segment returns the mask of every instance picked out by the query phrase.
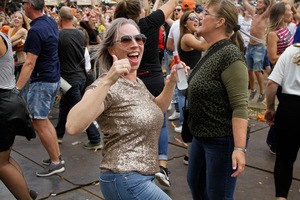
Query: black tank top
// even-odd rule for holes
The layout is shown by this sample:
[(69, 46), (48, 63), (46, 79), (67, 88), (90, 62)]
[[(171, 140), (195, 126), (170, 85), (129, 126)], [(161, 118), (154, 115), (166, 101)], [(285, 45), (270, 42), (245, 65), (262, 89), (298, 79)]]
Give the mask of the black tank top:
[(186, 62), (184, 63), (192, 69), (194, 68), (197, 63), (200, 59), (201, 57), (202, 51), (194, 50), (190, 51), (186, 51), (182, 50), (181, 45), (181, 38), (179, 41), (178, 49), (178, 53), (181, 61)]

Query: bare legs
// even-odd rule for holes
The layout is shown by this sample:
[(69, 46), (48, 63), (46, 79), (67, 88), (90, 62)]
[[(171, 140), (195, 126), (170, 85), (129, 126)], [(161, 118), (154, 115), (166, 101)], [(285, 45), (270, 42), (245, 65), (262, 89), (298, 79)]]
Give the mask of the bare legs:
[(12, 147), (10, 147), (10, 149), (6, 151), (2, 152), (0, 152), (0, 178), (2, 181), (10, 191), (15, 197), (16, 199), (21, 200), (31, 200), (25, 179), (24, 179), (22, 171), (20, 167), (15, 160), (11, 157), (10, 158), (10, 154)]
[(161, 166), (165, 168), (167, 168), (167, 161), (165, 160), (159, 160), (159, 166)]
[(261, 71), (256, 71), (255, 74), (257, 78), (259, 87), (260, 89), (260, 94), (263, 94), (264, 92), (264, 79), (263, 75)]
[(263, 94), (264, 92), (264, 79), (263, 75), (261, 71), (257, 71), (255, 72), (252, 70), (248, 70), (249, 79), (251, 90), (252, 91), (256, 90), (255, 89), (255, 75), (257, 78), (258, 83), (260, 90), (260, 94)]
[(34, 128), (37, 132), (39, 136), (41, 141), (49, 155), (52, 162), (59, 162), (59, 158), (58, 157), (60, 154), (60, 150), (58, 145), (56, 131), (54, 127), (50, 121), (48, 120), (50, 119), (32, 119), (32, 121)]

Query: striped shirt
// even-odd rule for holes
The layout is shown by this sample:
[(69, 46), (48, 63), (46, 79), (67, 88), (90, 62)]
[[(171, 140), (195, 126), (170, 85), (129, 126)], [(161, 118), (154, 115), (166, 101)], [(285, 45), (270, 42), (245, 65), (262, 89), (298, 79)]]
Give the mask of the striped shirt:
[(277, 55), (281, 55), (285, 50), (288, 47), (293, 44), (294, 38), (293, 34), (291, 33), (287, 27), (286, 25), (285, 28), (278, 28), (274, 31), (276, 31), (279, 38), (279, 41), (277, 43)]

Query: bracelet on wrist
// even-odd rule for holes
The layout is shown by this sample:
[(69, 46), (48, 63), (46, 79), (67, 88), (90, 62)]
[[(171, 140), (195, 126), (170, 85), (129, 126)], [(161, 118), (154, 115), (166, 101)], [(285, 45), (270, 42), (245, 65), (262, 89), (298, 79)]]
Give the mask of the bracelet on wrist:
[(246, 153), (247, 151), (247, 150), (242, 148), (236, 147), (234, 147), (234, 150), (244, 151), (242, 152)]

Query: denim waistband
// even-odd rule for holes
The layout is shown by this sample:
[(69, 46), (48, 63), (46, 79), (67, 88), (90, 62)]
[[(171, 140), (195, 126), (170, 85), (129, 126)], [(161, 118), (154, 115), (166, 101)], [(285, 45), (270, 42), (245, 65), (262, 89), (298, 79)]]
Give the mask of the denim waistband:
[(263, 46), (265, 45), (261, 43), (257, 44), (250, 44), (249, 42), (248, 47), (250, 46), (254, 46), (252, 47), (257, 46)]

